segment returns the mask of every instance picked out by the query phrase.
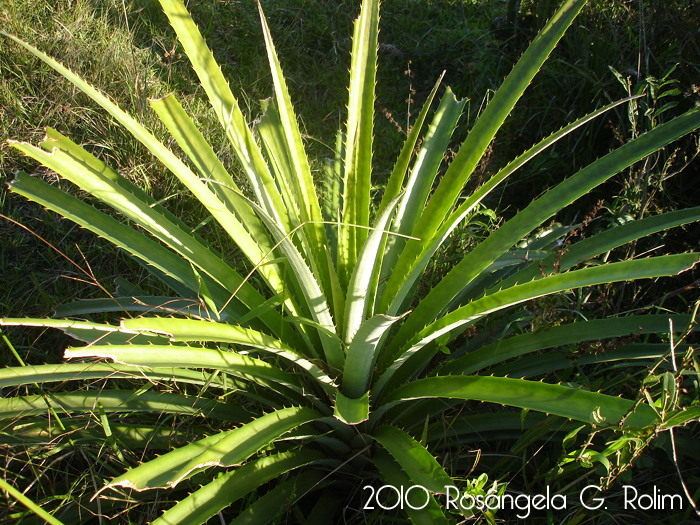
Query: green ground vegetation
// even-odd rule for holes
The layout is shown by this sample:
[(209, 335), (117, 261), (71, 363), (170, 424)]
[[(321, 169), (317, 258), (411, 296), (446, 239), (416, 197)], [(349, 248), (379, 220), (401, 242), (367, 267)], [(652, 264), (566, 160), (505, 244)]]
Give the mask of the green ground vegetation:
[[(518, 105), (482, 162), (484, 172), (493, 172), (508, 158), (560, 127), (570, 119), (648, 85), (647, 77), (661, 78), (673, 68), (664, 98), (642, 100), (633, 117), (624, 109), (588, 125), (584, 133), (571, 138), (537, 161), (489, 202), (490, 208), (516, 209), (559, 180), (555, 174), (582, 166), (618, 145), (691, 106), (698, 100), (698, 9), (681, 2), (652, 1), (611, 3), (597, 0), (589, 3)], [(388, 177), (393, 156), (435, 79), (445, 70), (444, 84), (470, 101), (454, 140), (461, 139), (542, 21), (528, 16), (516, 33), (496, 26), (507, 17), (506, 2), (392, 1), (383, 6), (377, 93), (377, 171)], [(157, 2), (115, 0), (39, 2), (8, 0), (0, 8), (4, 30), (27, 40), (69, 66), (148, 124), (156, 121), (146, 101), (174, 90), (228, 167), (234, 164), (232, 155)], [(102, 118), (96, 105), (39, 61), (11, 44), (0, 47), (0, 136), (37, 143), (43, 136), (45, 126), (51, 125), (81, 144), (92, 144), (101, 157), (117, 165), (120, 170), (180, 214), (197, 215), (172, 179), (116, 122)], [(353, 1), (272, 1), (266, 6), (272, 31), (285, 36), (277, 43), (293, 97), (318, 173), (322, 159), (332, 155), (333, 144), (327, 143), (341, 120), (345, 101), (351, 24), (358, 8)], [(260, 115), (258, 101), (272, 95), (254, 2), (204, 2), (194, 15), (251, 120)], [(61, 274), (73, 274), (75, 268), (20, 228), (4, 220), (0, 228), (5, 239), (0, 256), (5, 278), (0, 304), (28, 312), (48, 311), (55, 303), (90, 292), (76, 282), (57, 278)], [(609, 219), (691, 205), (698, 197), (687, 171), (675, 174), (694, 153), (692, 139), (687, 139), (680, 157), (668, 151), (650, 165), (635, 166), (603, 189), (570, 211), (570, 218), (587, 215), (603, 196)], [(124, 271), (120, 257), (89, 250), (95, 244), (74, 228), (7, 194), (4, 183), (0, 189), (1, 212), (50, 240), (72, 239), (62, 245), (72, 259), (83, 257), (72, 248), (78, 242), (102, 279)], [(2, 142), (0, 156), (3, 181), (8, 181), (16, 169), (34, 170), (33, 162)], [(649, 106), (659, 110), (669, 102), (678, 105), (653, 119), (643, 116)], [(693, 233), (675, 235), (672, 242), (683, 244)], [(631, 87), (625, 88), (609, 68), (614, 68)]]
[[(686, 112), (700, 102), (700, 7), (693, 2), (652, 0), (610, 2), (590, 0), (499, 131), (467, 184), (467, 195), (518, 154), (571, 121), (622, 97), (642, 94), (630, 104), (617, 107), (559, 142), (485, 199), (480, 212), (438, 251), (415, 295), (420, 299), (471, 249), (546, 190), (598, 158)], [(89, 98), (13, 42), (0, 40), (0, 214), (0, 317), (49, 317), (57, 307), (78, 299), (101, 297), (123, 277), (155, 296), (165, 291), (140, 265), (93, 234), (5, 189), (17, 170), (30, 172), (108, 211), (105, 207), (3, 142), (7, 138), (38, 144), (49, 125), (115, 168), (234, 261), (244, 258), (177, 180), (145, 148)], [(443, 84), (468, 101), (452, 141), (455, 151), (551, 11), (545, 0), (516, 3), (493, 0), (477, 1), (385, 0), (382, 5), (377, 81), (372, 203), (377, 210), (397, 154), (437, 78), (445, 71)], [(0, 29), (20, 37), (65, 64), (104, 92), (152, 131), (155, 137), (179, 151), (147, 102), (173, 91), (235, 179), (245, 188), (236, 159), (186, 57), (157, 1), (79, 0), (42, 1), (7, 0), (0, 5)], [(315, 180), (323, 179), (325, 160), (334, 155), (335, 144), (329, 142), (344, 121), (352, 27), (359, 10), (355, 0), (267, 0), (263, 4), (297, 114)], [(559, 223), (583, 225), (564, 238), (564, 246), (612, 226), (700, 204), (700, 187), (697, 183), (699, 141), (695, 132), (628, 168), (557, 214)], [(501, 326), (555, 327), (576, 318), (591, 319), (626, 313), (691, 313), (698, 298), (698, 268), (672, 277), (579, 290), (575, 301), (556, 295), (528, 302)], [(260, 100), (271, 97), (273, 89), (255, 1), (190, 1), (189, 7), (250, 123), (261, 117)], [(62, 460), (60, 450), (47, 446), (28, 450), (19, 469), (4, 451), (3, 479), (24, 488), (32, 500), (48, 504), (61, 497), (49, 488), (70, 479), (76, 494), (86, 494), (95, 489), (89, 464), (96, 464), (102, 478), (120, 474), (100, 458), (119, 454), (115, 448), (71, 463)], [(696, 501), (700, 498), (697, 443), (700, 431), (697, 422), (677, 432), (674, 459), (667, 433), (613, 469), (618, 482), (650, 483), (656, 480), (674, 494), (682, 491), (681, 478)], [(59, 363), (69, 337), (4, 327), (0, 364), (17, 366), (17, 355), (28, 364)], [(700, 231), (696, 223), (677, 227), (611, 250), (610, 261), (697, 250)], [(532, 450), (536, 429), (521, 443), (491, 446), (477, 469), (516, 472), (510, 480), (526, 479), (520, 490), (535, 492), (549, 480), (526, 474), (531, 465), (514, 457)], [(663, 391), (650, 371), (595, 367), (588, 378), (571, 373), (568, 378), (595, 390), (614, 383), (616, 392), (634, 399), (633, 385), (648, 373), (650, 393)], [(556, 462), (567, 473), (567, 457), (575, 455), (576, 429), (572, 428), (561, 453), (546, 456), (536, 467), (551, 476)], [(682, 386), (686, 401), (698, 397), (697, 356), (684, 365), (692, 371)], [(630, 341), (614, 339), (568, 348), (567, 352), (602, 351)], [(693, 517), (690, 506), (682, 512), (654, 515), (654, 521), (673, 523)], [(475, 460), (467, 441), (449, 461), (455, 466)], [(0, 519), (16, 519), (25, 511), (9, 497)], [(492, 336), (473, 327), (468, 333), (476, 342)], [(154, 519), (158, 508), (142, 508), (141, 518)], [(683, 344), (698, 344), (691, 333)], [(107, 314), (95, 322), (115, 321)], [(594, 431), (589, 442), (601, 445)], [(653, 341), (670, 344), (667, 335)], [(593, 518), (582, 515), (577, 524)]]

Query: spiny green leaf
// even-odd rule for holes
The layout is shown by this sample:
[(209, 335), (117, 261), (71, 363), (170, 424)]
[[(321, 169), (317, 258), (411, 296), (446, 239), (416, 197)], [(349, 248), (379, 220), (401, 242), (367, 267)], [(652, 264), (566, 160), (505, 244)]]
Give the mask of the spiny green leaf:
[[(53, 382), (78, 381), (95, 379), (118, 378), (145, 379), (143, 371), (137, 367), (113, 363), (62, 363), (19, 367), (8, 367), (0, 369), (0, 388), (23, 385), (38, 384)], [(151, 380), (178, 382), (203, 385), (211, 381), (218, 386), (224, 386), (221, 382), (213, 379), (210, 374), (199, 371), (180, 369), (165, 366), (152, 368), (148, 372), (147, 378)]]
[[(663, 358), (668, 352), (668, 344), (643, 343), (639, 344), (632, 343), (600, 354), (590, 353), (576, 357), (560, 352), (548, 352), (544, 354), (522, 357), (516, 367), (513, 363), (507, 363), (489, 370), (494, 376), (507, 376), (517, 378), (525, 378), (547, 374), (573, 366), (582, 366), (595, 363), (611, 363), (611, 368), (617, 368), (621, 365), (614, 365), (618, 361), (624, 361), (624, 366), (629, 367), (630, 371), (635, 367), (648, 367), (655, 361)], [(688, 345), (679, 345), (678, 350), (682, 352), (687, 349)]]
[(550, 273), (556, 268), (561, 272), (569, 269), (578, 264), (623, 245), (651, 234), (677, 226), (700, 220), (700, 207), (694, 207), (660, 214), (633, 221), (605, 230), (566, 247), (563, 253), (554, 253), (542, 260), (532, 264), (526, 268), (517, 272), (511, 277), (498, 282), (499, 287), (504, 288), (536, 278), (541, 278), (543, 273)]
[(387, 331), (401, 317), (392, 317), (377, 315), (364, 322), (354, 336), (347, 352), (346, 363), (342, 381), (343, 391), (350, 397), (355, 398), (360, 396), (368, 390), (372, 370), (376, 361), (378, 346), (383, 339)]
[(334, 412), (334, 416), (344, 423), (351, 425), (355, 425), (366, 421), (369, 417), (369, 392), (365, 392), (364, 395), (360, 395), (355, 398), (346, 397), (339, 389), (336, 394)]
[(698, 254), (690, 253), (626, 261), (572, 271), (562, 274), (557, 274), (502, 290), (476, 300), (445, 315), (422, 330), (400, 353), (398, 358), (387, 370), (379, 381), (383, 385), (398, 368), (406, 363), (411, 357), (437, 338), (449, 333), (451, 339), (467, 326), (486, 315), (527, 300), (570, 289), (610, 282), (675, 275), (692, 267), (698, 262)]
[(299, 352), (278, 339), (257, 331), (238, 326), (191, 319), (156, 318), (123, 319), (121, 327), (126, 331), (147, 331), (169, 335), (173, 342), (207, 341), (232, 343), (255, 348), (272, 353), (292, 362), (305, 370), (320, 383), (329, 387), (333, 387), (334, 383), (319, 367), (307, 359)]
[(159, 0), (162, 7), (185, 50), (190, 61), (230, 142), (260, 204), (286, 233), (292, 229), (281, 198), (258, 146), (232, 93), (218, 65), (183, 3), (179, 0)]
[[(559, 210), (572, 202), (616, 173), (674, 140), (700, 127), (700, 108), (696, 108), (628, 143), (588, 166), (563, 182), (527, 207), (469, 252), (422, 300), (406, 321), (392, 342), (393, 349), (401, 346), (425, 325), (435, 319), (457, 294), (493, 262), (531, 231)], [(418, 229), (415, 234), (420, 236)]]
[(124, 474), (112, 480), (102, 490), (118, 487), (130, 488), (139, 491), (158, 488), (173, 488), (182, 481), (190, 477), (200, 470), (213, 466), (230, 467), (242, 463), (258, 451), (295, 427), (320, 417), (319, 413), (306, 408), (293, 407), (276, 411), (262, 416), (233, 430), (221, 432), (169, 452), (129, 470)]
[(360, 15), (354, 24), (353, 45), (351, 55), (350, 80), (344, 168), (343, 218), (339, 234), (338, 267), (340, 282), (347, 287), (357, 257), (367, 235), (367, 231), (362, 228), (369, 226), (371, 171), (373, 148), (373, 128), (375, 76), (377, 60), (379, 12), (379, 0), (365, 0), (362, 4)]
[[(327, 301), (315, 276), (298, 250), (288, 235), (284, 233), (262, 209), (253, 203), (250, 203), (256, 212), (270, 230), (277, 241), (281, 250), (287, 258), (294, 273), (299, 282), (306, 305), (314, 321), (318, 323), (326, 330), (332, 333), (337, 333)], [(337, 344), (335, 338), (328, 337), (322, 330), (319, 334), (326, 356), (326, 360), (331, 368), (341, 371), (344, 358), (343, 351)], [(311, 352), (315, 352), (314, 348), (310, 348)]]
[[(301, 383), (297, 378), (277, 367), (255, 358), (231, 352), (205, 348), (159, 345), (143, 346), (145, 345), (93, 345), (85, 347), (68, 348), (63, 357), (70, 358), (100, 357), (112, 359), (118, 363), (154, 368), (172, 367), (177, 368), (190, 367), (219, 369), (242, 379), (253, 380), (274, 389), (270, 382), (278, 383), (297, 391), (300, 395), (302, 391)], [(142, 372), (148, 377), (148, 369)]]
[(365, 320), (371, 305), (372, 290), (370, 288), (372, 278), (380, 269), (383, 255), (380, 251), (383, 245), (382, 241), (386, 233), (386, 229), (392, 213), (400, 197), (396, 197), (377, 220), (362, 249), (352, 273), (345, 298), (345, 308), (344, 323), (345, 333), (344, 340), (346, 345), (350, 345), (360, 327)]
[(282, 184), (291, 189), (295, 205), (299, 212), (303, 228), (302, 244), (308, 244), (307, 255), (319, 278), (322, 289), (330, 294), (330, 283), (324, 248), (327, 244), (323, 219), (300, 132), (287, 87), (274, 46), (270, 32), (260, 2), (258, 6), (276, 96), (277, 108), (290, 169), (281, 170), (279, 174), (284, 181)]
[(54, 312), (54, 317), (71, 317), (102, 312), (128, 312), (132, 311), (150, 313), (183, 315), (187, 317), (212, 320), (208, 311), (204, 308), (200, 302), (190, 299), (183, 299), (179, 297), (145, 296), (118, 297), (81, 300), (69, 303), (58, 305)]
[(395, 427), (387, 426), (381, 426), (374, 431), (373, 436), (393, 457), (414, 484), (423, 486), (430, 492), (438, 494), (445, 494), (447, 486), (453, 485), (453, 481), (426, 448), (403, 431)]
[[(149, 101), (151, 105), (186, 154), (193, 162), (203, 180), (207, 182), (223, 203), (227, 205), (228, 210), (236, 216), (240, 222), (233, 222), (232, 226), (237, 230), (234, 240), (250, 260), (257, 263), (268, 259), (274, 244), (258, 218), (245, 200), (241, 196), (241, 192), (218, 158), (213, 150), (174, 96), (171, 94), (161, 99)], [(258, 270), (274, 290), (281, 292), (284, 286), (280, 268), (276, 263), (268, 262), (258, 266)]]
[(178, 503), (153, 522), (153, 525), (165, 525), (188, 524), (200, 525), (235, 501), (244, 496), (263, 484), (289, 471), (323, 459), (323, 455), (315, 451), (305, 449), (298, 451), (281, 453), (258, 459), (217, 478)]
[(404, 491), (406, 503), (403, 507), (413, 523), (428, 525), (446, 525), (450, 523), (445, 516), (440, 506), (435, 500), (433, 495), (427, 492), (414, 483), (386, 451), (379, 450), (372, 456), (372, 461), (377, 467), (388, 484)]
[(205, 399), (199, 399), (182, 395), (154, 392), (143, 392), (139, 393), (129, 390), (112, 390), (105, 389), (98, 391), (88, 391), (25, 396), (0, 399), (0, 418), (28, 417), (46, 414), (48, 409), (47, 402), (60, 413), (81, 413), (94, 411), (98, 401), (102, 404), (106, 412), (120, 412), (124, 413), (141, 412), (157, 414), (166, 413), (188, 415), (201, 415), (238, 423), (249, 418), (251, 413), (238, 406)]
[[(540, 32), (525, 52), (496, 93), (468, 135), (431, 198), (413, 232), (414, 236), (424, 240), (431, 239), (447, 216), (466, 182), (498, 130), (575, 17), (585, 4), (587, 0), (567, 0), (557, 13)], [(417, 243), (408, 243), (404, 257), (410, 262), (420, 257), (421, 245)], [(386, 307), (395, 298), (390, 295), (385, 302)]]
[(389, 279), (378, 310), (393, 315), (400, 310), (433, 255), (459, 224), (502, 182), (535, 157), (575, 130), (597, 117), (630, 99), (630, 97), (610, 104), (575, 121), (544, 139), (512, 161), (487, 181), (461, 204), (438, 229), (426, 238), (409, 242), (406, 251), (385, 276)]
[[(426, 205), (430, 191), (450, 140), (467, 100), (457, 100), (451, 89), (447, 88), (434, 115), (406, 184), (405, 192), (398, 209), (393, 225), (394, 231), (406, 235), (412, 235), (415, 227)], [(396, 238), (397, 242), (402, 245), (401, 238)]]
[(475, 350), (460, 358), (446, 363), (440, 370), (441, 375), (461, 374), (468, 375), (494, 364), (539, 350), (588, 341), (600, 340), (613, 337), (624, 337), (650, 333), (663, 333), (668, 331), (669, 317), (680, 325), (689, 323), (690, 318), (686, 315), (643, 315), (602, 319), (566, 324), (508, 338)]
[(585, 390), (533, 381), (501, 377), (463, 376), (438, 376), (419, 380), (397, 388), (387, 396), (385, 403), (390, 404), (411, 399), (438, 397), (493, 402), (552, 414), (592, 424), (601, 424), (602, 420), (606, 426), (616, 426), (625, 417), (624, 426), (641, 428), (656, 424), (656, 414), (653, 409), (646, 405), (639, 405), (632, 411), (635, 405), (632, 401)]

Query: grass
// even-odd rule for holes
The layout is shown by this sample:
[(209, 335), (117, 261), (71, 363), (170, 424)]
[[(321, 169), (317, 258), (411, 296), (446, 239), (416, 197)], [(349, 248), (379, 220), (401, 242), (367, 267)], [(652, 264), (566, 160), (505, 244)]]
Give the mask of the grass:
[[(692, 82), (700, 68), (697, 32), (699, 14), (681, 2), (623, 2), (610, 7), (609, 2), (593, 1), (561, 46), (508, 121), (482, 168), (486, 174), (498, 168), (500, 163), (576, 116), (626, 94), (622, 85), (608, 69), (610, 65), (638, 86), (650, 75), (661, 77), (675, 62), (679, 93), (666, 98), (678, 102), (659, 122), (698, 103), (697, 87)], [(175, 90), (206, 135), (217, 128), (210, 112), (157, 4), (145, 1), (126, 4), (115, 0), (40, 2), (9, 0), (0, 7), (2, 27), (52, 54), (111, 95), (149, 126), (155, 126), (145, 100)], [(378, 105), (387, 111), (377, 119), (378, 171), (388, 174), (392, 166), (381, 164), (392, 158), (414, 113), (440, 71), (447, 70), (445, 84), (472, 101), (456, 140), (463, 138), (488, 95), (511, 68), (529, 34), (506, 42), (493, 31), (492, 21), (504, 13), (505, 2), (411, 1), (385, 2), (382, 24)], [(13, 222), (0, 221), (0, 264), (3, 269), (0, 299), (3, 314), (49, 316), (55, 305), (100, 293), (95, 281), (111, 289), (113, 279), (122, 275), (148, 287), (142, 268), (71, 224), (6, 192), (3, 184), (0, 195), (0, 212), (25, 226), (65, 253), (65, 257)], [(38, 142), (48, 124), (96, 152), (170, 208), (195, 228), (201, 220), (191, 201), (138, 144), (63, 81), (14, 46), (4, 42), (1, 50), (0, 137)], [(264, 3), (274, 35), (287, 35), (276, 42), (305, 133), (319, 172), (331, 149), (313, 137), (331, 137), (338, 126), (346, 93), (337, 87), (346, 85), (349, 27), (358, 10), (354, 2), (269, 1)], [(664, 152), (649, 166), (636, 166), (566, 213), (570, 221), (590, 214), (599, 198), (607, 199), (591, 226), (600, 229), (607, 223), (698, 202), (692, 169), (671, 175), (697, 154), (697, 136), (682, 144), (679, 151)], [(259, 113), (258, 101), (272, 94), (254, 4), (247, 2), (201, 2), (198, 22), (252, 121)], [(656, 125), (640, 113), (634, 124), (623, 110), (608, 120), (592, 123), (584, 132), (558, 146), (486, 204), (490, 208), (516, 209), (559, 180), (558, 172), (569, 173), (608, 151), (612, 142), (624, 142)], [(111, 450), (52, 466), (52, 450), (44, 456), (23, 459), (20, 477), (59, 481), (67, 470), (78, 475), (76, 486), (89, 486), (89, 475), (111, 475), (102, 471)], [(609, 311), (631, 310), (698, 282), (697, 269), (662, 283), (627, 286), (619, 296), (602, 295), (588, 307)], [(9, 339), (28, 362), (56, 362), (65, 344), (46, 333), (37, 344), (10, 330)], [(682, 251), (700, 237), (697, 226), (654, 239), (625, 254), (631, 258), (663, 244), (668, 251)], [(658, 449), (647, 454), (637, 475), (650, 479), (675, 475)], [(485, 235), (493, 226), (485, 213), (483, 226), (473, 223), (441, 256), (445, 264), (462, 251), (472, 235)], [(9, 180), (16, 169), (34, 170), (33, 164), (2, 143), (0, 149), (2, 177)], [(535, 303), (529, 309), (535, 322), (554, 324), (562, 313), (558, 304)], [(207, 136), (228, 167), (234, 163), (222, 137)], [(677, 295), (655, 306), (683, 308), (698, 294)], [(560, 151), (575, 152), (573, 165), (563, 163)], [(54, 497), (49, 487), (37, 487), (39, 499)], [(694, 427), (685, 437), (688, 449), (699, 432)], [(2, 364), (17, 363), (3, 347)], [(94, 276), (94, 282), (74, 266), (69, 258)], [(698, 487), (698, 473), (690, 471), (688, 480)], [(204, 224), (200, 231), (211, 239), (215, 233)], [(601, 372), (596, 381), (604, 384), (610, 372)]]

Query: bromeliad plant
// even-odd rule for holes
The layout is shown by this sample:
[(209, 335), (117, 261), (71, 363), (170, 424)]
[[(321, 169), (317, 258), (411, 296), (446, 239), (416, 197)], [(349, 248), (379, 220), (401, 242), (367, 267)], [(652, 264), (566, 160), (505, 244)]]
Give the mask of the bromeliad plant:
[[(26, 444), (66, 435), (70, 446), (79, 447), (82, 439), (104, 441), (126, 465), (94, 495), (104, 513), (119, 495), (143, 502), (154, 488), (174, 503), (152, 523), (202, 523), (227, 508), (237, 524), (275, 521), (280, 501), (288, 502), (289, 515), (313, 523), (331, 523), (368, 484), (420, 485), (430, 491), (426, 505), (401, 506), (412, 520), (426, 524), (453, 520), (436, 496), (452, 485), (489, 492), (484, 478), (462, 485), (458, 462), (452, 468), (432, 455), (491, 437), (516, 435), (527, 442), (566, 431), (568, 443), (584, 428), (647, 436), (698, 417), (698, 406), (683, 411), (649, 405), (645, 398), (631, 399), (556, 382), (557, 372), (569, 367), (623, 361), (630, 365), (664, 357), (669, 349), (651, 344), (622, 345), (599, 354), (564, 354), (555, 349), (608, 338), (668, 332), (670, 317), (677, 326), (689, 324), (689, 316), (644, 315), (575, 322), (537, 332), (510, 318), (520, 333), (501, 339), (503, 333), (473, 329), (490, 319), (497, 325), (514, 307), (543, 296), (612, 282), (676, 275), (698, 263), (696, 252), (601, 264), (596, 257), (643, 236), (700, 219), (700, 207), (626, 223), (560, 249), (560, 241), (577, 225), (537, 230), (563, 208), (635, 162), (700, 126), (700, 109), (693, 110), (628, 143), (563, 181), (510, 219), (463, 256), (432, 289), (415, 300), (420, 282), (438, 249), (500, 183), (556, 141), (624, 100), (577, 120), (520, 155), (468, 196), (462, 190), (502, 123), (586, 1), (567, 0), (529, 47), (488, 105), (440, 179), (437, 175), (464, 104), (447, 88), (419, 145), (440, 82), (434, 87), (409, 134), (377, 206), (372, 197), (373, 115), (379, 12), (379, 0), (364, 0), (353, 37), (347, 122), (325, 176), (322, 200), (318, 195), (280, 64), (261, 9), (262, 26), (274, 84), (274, 98), (264, 104), (264, 115), (251, 129), (195, 24), (180, 0), (160, 0), (237, 156), (248, 187), (239, 187), (173, 95), (150, 103), (188, 159), (178, 157), (110, 99), (34, 47), (6, 34), (56, 70), (110, 113), (188, 188), (245, 256), (246, 266), (236, 265), (114, 169), (51, 128), (40, 147), (11, 141), (12, 145), (113, 208), (127, 219), (119, 220), (34, 177), (18, 171), (10, 189), (78, 223), (131, 254), (175, 293), (156, 297), (124, 284), (113, 297), (63, 305), (52, 319), (1, 319), (2, 326), (56, 327), (87, 344), (65, 350), (69, 364), (11, 367), (0, 371), (0, 386), (15, 395), (0, 399), (0, 413), (14, 441)], [(138, 465), (123, 458), (122, 450), (173, 448)], [(124, 317), (118, 325), (90, 321), (95, 312), (120, 312)], [(100, 389), (76, 386), (104, 379)], [(598, 452), (599, 463), (620, 450)], [(505, 405), (500, 411), (477, 402)], [(182, 486), (192, 493), (180, 499)]]

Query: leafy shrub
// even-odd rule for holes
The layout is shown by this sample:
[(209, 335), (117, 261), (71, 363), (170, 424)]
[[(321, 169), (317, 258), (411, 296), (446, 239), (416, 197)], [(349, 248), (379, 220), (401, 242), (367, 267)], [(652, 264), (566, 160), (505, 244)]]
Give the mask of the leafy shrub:
[[(115, 465), (127, 463), (126, 474), (110, 465), (112, 479), (96, 492), (58, 504), (52, 511), (64, 521), (84, 521), (89, 512), (108, 513), (118, 502), (145, 503), (151, 491), (176, 503), (152, 523), (203, 523), (222, 511), (237, 515), (233, 523), (264, 523), (281, 518), (330, 523), (364, 496), (362, 488), (376, 482), (429, 490), (427, 506), (402, 509), (415, 522), (446, 523), (456, 518), (434, 498), (452, 484), (473, 495), (503, 493), (507, 464), (493, 464), (491, 486), (486, 476), (460, 482), (472, 467), (448, 458), (466, 444), (504, 437), (518, 439), (511, 452), (543, 439), (562, 442), (565, 455), (549, 472), (558, 479), (603, 464), (610, 480), (625, 470), (656, 434), (698, 418), (699, 406), (682, 407), (679, 386), (693, 352), (676, 344), (633, 344), (623, 338), (670, 332), (668, 324), (692, 328), (691, 315), (647, 315), (567, 322), (546, 329), (516, 313), (518, 304), (548, 309), (544, 296), (567, 303), (569, 290), (585, 290), (603, 283), (676, 275), (698, 263), (697, 252), (614, 262), (595, 258), (642, 236), (700, 219), (699, 207), (630, 222), (576, 242), (581, 225), (544, 225), (560, 210), (627, 167), (700, 126), (698, 107), (633, 140), (563, 181), (472, 247), (425, 293), (416, 293), (438, 250), (461, 224), (473, 217), (488, 194), (525, 163), (585, 123), (629, 99), (616, 102), (570, 124), (522, 154), (467, 196), (462, 190), (502, 123), (586, 1), (567, 0), (536, 38), (490, 102), (440, 179), (437, 175), (465, 102), (445, 90), (421, 143), (419, 138), (440, 85), (436, 84), (412, 128), (376, 209), (372, 197), (374, 86), (377, 63), (379, 0), (365, 0), (353, 36), (347, 125), (338, 135), (336, 153), (317, 192), (282, 71), (261, 8), (260, 14), (276, 94), (262, 105), (266, 114), (250, 128), (216, 63), (181, 0), (160, 0), (236, 153), (247, 187), (241, 190), (172, 94), (150, 103), (188, 159), (184, 162), (105, 95), (32, 46), (4, 33), (55, 69), (112, 115), (189, 189), (243, 255), (243, 262), (216, 248), (122, 175), (52, 128), (40, 147), (15, 142), (11, 144), (125, 216), (123, 222), (21, 171), (10, 188), (90, 230), (131, 254), (174, 292), (169, 296), (154, 296), (125, 281), (110, 298), (81, 301), (60, 307), (54, 319), (1, 319), (2, 326), (57, 327), (86, 345), (66, 349), (67, 364), (11, 367), (0, 371), (0, 386), (16, 394), (0, 399), (0, 413), (11, 429), (11, 442), (27, 445), (59, 437), (70, 447), (96, 441), (112, 448)], [(638, 366), (650, 359), (660, 361), (637, 398), (619, 397), (619, 385), (586, 385), (584, 377), (560, 384), (565, 370), (588, 364)], [(604, 339), (618, 341), (598, 353), (556, 351)], [(565, 449), (587, 432), (587, 447), (571, 456)], [(118, 324), (91, 320), (110, 311), (126, 315)], [(602, 431), (617, 438), (594, 452), (594, 437)], [(45, 519), (54, 519), (26, 498), (21, 501)]]

